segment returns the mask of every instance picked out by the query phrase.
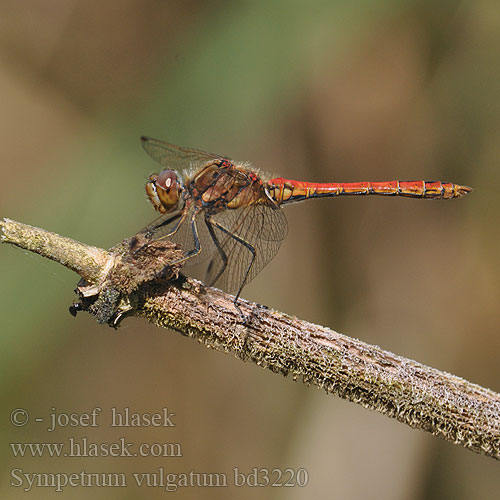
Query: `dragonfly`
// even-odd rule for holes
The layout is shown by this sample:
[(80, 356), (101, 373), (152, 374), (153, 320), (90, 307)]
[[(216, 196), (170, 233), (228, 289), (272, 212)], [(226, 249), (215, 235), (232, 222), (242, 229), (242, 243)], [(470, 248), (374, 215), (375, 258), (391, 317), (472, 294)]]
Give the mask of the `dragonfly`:
[(141, 142), (146, 153), (163, 167), (159, 174), (151, 174), (145, 186), (148, 197), (160, 217), (141, 231), (149, 240), (167, 238), (179, 244), (185, 253), (180, 260), (192, 264), (207, 262), (205, 282), (208, 286), (216, 285), (230, 293), (236, 292), (234, 303), (237, 309), (241, 311), (237, 303), (243, 289), (275, 256), (288, 232), (287, 220), (281, 206), (313, 198), (353, 195), (376, 195), (431, 199), (448, 199), (459, 198), (472, 191), (470, 187), (442, 181), (400, 181), (329, 183), (318, 183), (286, 179), (281, 177), (268, 178), (248, 163), (235, 162), (228, 157), (199, 150), (177, 146), (149, 137), (142, 137)]

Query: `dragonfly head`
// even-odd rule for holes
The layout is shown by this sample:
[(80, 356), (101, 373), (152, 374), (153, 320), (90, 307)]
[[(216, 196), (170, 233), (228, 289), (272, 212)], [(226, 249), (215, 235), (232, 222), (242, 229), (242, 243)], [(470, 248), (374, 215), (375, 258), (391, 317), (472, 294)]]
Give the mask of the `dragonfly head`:
[(179, 181), (175, 171), (166, 169), (160, 172), (160, 174), (152, 174), (146, 184), (146, 192), (151, 202), (157, 211), (164, 213), (176, 208), (179, 202), (182, 190), (182, 185)]

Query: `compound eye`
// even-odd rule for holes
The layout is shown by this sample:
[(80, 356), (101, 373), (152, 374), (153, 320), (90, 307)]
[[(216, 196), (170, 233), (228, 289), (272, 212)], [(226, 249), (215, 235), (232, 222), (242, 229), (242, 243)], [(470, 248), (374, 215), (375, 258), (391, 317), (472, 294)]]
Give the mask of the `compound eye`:
[(163, 207), (163, 211), (168, 211), (177, 205), (180, 195), (180, 189), (176, 173), (171, 170), (163, 170), (153, 181), (156, 187), (156, 193), (160, 202)]
[(163, 170), (157, 177), (155, 181), (156, 186), (164, 190), (168, 193), (171, 189), (175, 191), (177, 190), (177, 176), (175, 172), (171, 170)]

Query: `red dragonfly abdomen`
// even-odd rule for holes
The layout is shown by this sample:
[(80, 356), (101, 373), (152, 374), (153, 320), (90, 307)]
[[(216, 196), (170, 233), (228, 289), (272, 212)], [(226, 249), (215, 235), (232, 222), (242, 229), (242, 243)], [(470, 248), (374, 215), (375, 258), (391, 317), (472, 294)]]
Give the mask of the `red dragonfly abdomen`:
[(298, 181), (281, 178), (267, 180), (266, 187), (270, 195), (278, 204), (295, 202), (310, 198), (325, 197), (344, 195), (380, 195), (435, 199), (443, 199), (460, 198), (472, 190), (470, 187), (451, 183), (446, 183), (439, 181), (398, 181), (339, 183), (314, 183)]

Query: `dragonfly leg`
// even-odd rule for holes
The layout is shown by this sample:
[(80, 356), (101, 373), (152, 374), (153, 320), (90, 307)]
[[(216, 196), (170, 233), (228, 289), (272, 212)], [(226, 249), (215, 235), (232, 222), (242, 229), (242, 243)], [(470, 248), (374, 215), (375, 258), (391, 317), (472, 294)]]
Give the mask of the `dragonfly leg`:
[[(157, 239), (160, 240), (175, 233), (178, 229), (185, 216), (180, 212), (176, 212), (171, 214), (159, 223), (156, 221), (142, 229), (138, 234), (131, 238), (130, 243), (130, 249), (135, 256), (138, 252), (143, 248), (152, 240), (154, 235), (157, 230), (177, 220), (178, 220), (173, 229), (167, 234)], [(148, 241), (140, 243), (139, 235), (143, 235)]]
[[(141, 232), (151, 239), (154, 235), (154, 232), (160, 228), (173, 222), (175, 222), (175, 226), (166, 234), (156, 239), (155, 241), (159, 241), (175, 234), (186, 218), (186, 211), (182, 212), (184, 213), (178, 212), (174, 214), (158, 224), (153, 224), (143, 229)], [(194, 247), (188, 251), (180, 258), (170, 263), (162, 269), (162, 271), (157, 275), (158, 277), (162, 276), (165, 270), (173, 265), (181, 263), (198, 254), (201, 250), (201, 244), (199, 238), (198, 231), (195, 218), (198, 212), (194, 211), (193, 212), (190, 218), (190, 222), (194, 243)], [(147, 246), (150, 242), (147, 242), (136, 249), (137, 240), (137, 236), (133, 237), (130, 246), (132, 253), (135, 254), (143, 248)]]
[[(215, 245), (220, 257), (222, 261), (222, 268), (218, 272), (216, 276), (212, 279), (210, 283), (206, 283), (210, 286), (213, 286), (218, 280), (225, 270), (227, 266), (228, 262), (228, 258), (226, 254), (222, 248), (218, 238), (213, 228), (213, 222), (210, 216), (206, 215), (205, 218), (205, 223), (208, 229), (210, 235)], [(209, 268), (214, 264), (214, 259), (212, 259), (209, 264)]]
[[(196, 255), (200, 253), (201, 249), (201, 245), (195, 218), (198, 212), (194, 211), (191, 216), (190, 223), (192, 231), (194, 243), (194, 248), (186, 252), (183, 257), (171, 263), (170, 265), (181, 263)], [(180, 225), (185, 219), (184, 213), (180, 221), (176, 225), (173, 231), (163, 237), (167, 237), (172, 235), (176, 232)]]
[(235, 297), (234, 301), (235, 307), (239, 310), (240, 314), (242, 314), (241, 310), (237, 304), (238, 299), (244, 286), (246, 283), (250, 270), (255, 262), (256, 256), (256, 251), (254, 247), (249, 243), (223, 226), (219, 223), (214, 221), (213, 224), (214, 225), (223, 232), (247, 248), (252, 254), (252, 258), (248, 266), (244, 277)]
[[(162, 276), (168, 268), (174, 265), (184, 262), (190, 258), (200, 253), (201, 249), (201, 244), (199, 238), (198, 231), (195, 219), (197, 212), (193, 212), (190, 222), (191, 227), (194, 241), (194, 248), (186, 252), (184, 256), (170, 263), (162, 269), (162, 271), (156, 276), (158, 277)], [(179, 222), (176, 226), (175, 231), (176, 231), (180, 224)], [(172, 232), (164, 237), (171, 236)], [(182, 221), (186, 218), (185, 217), (181, 217)]]
[(147, 234), (153, 236), (154, 232), (160, 228), (165, 226), (169, 224), (178, 219), (174, 227), (166, 234), (157, 239), (158, 241), (171, 236), (175, 234), (181, 225), (184, 221), (186, 217), (186, 213), (185, 211), (181, 213), (176, 213), (171, 216), (164, 221), (150, 229)]
[(184, 256), (179, 262), (186, 260), (200, 253), (201, 249), (201, 243), (200, 243), (198, 231), (195, 218), (198, 213), (197, 211), (193, 211), (190, 222), (191, 227), (193, 236), (194, 244), (194, 248), (188, 251)]

